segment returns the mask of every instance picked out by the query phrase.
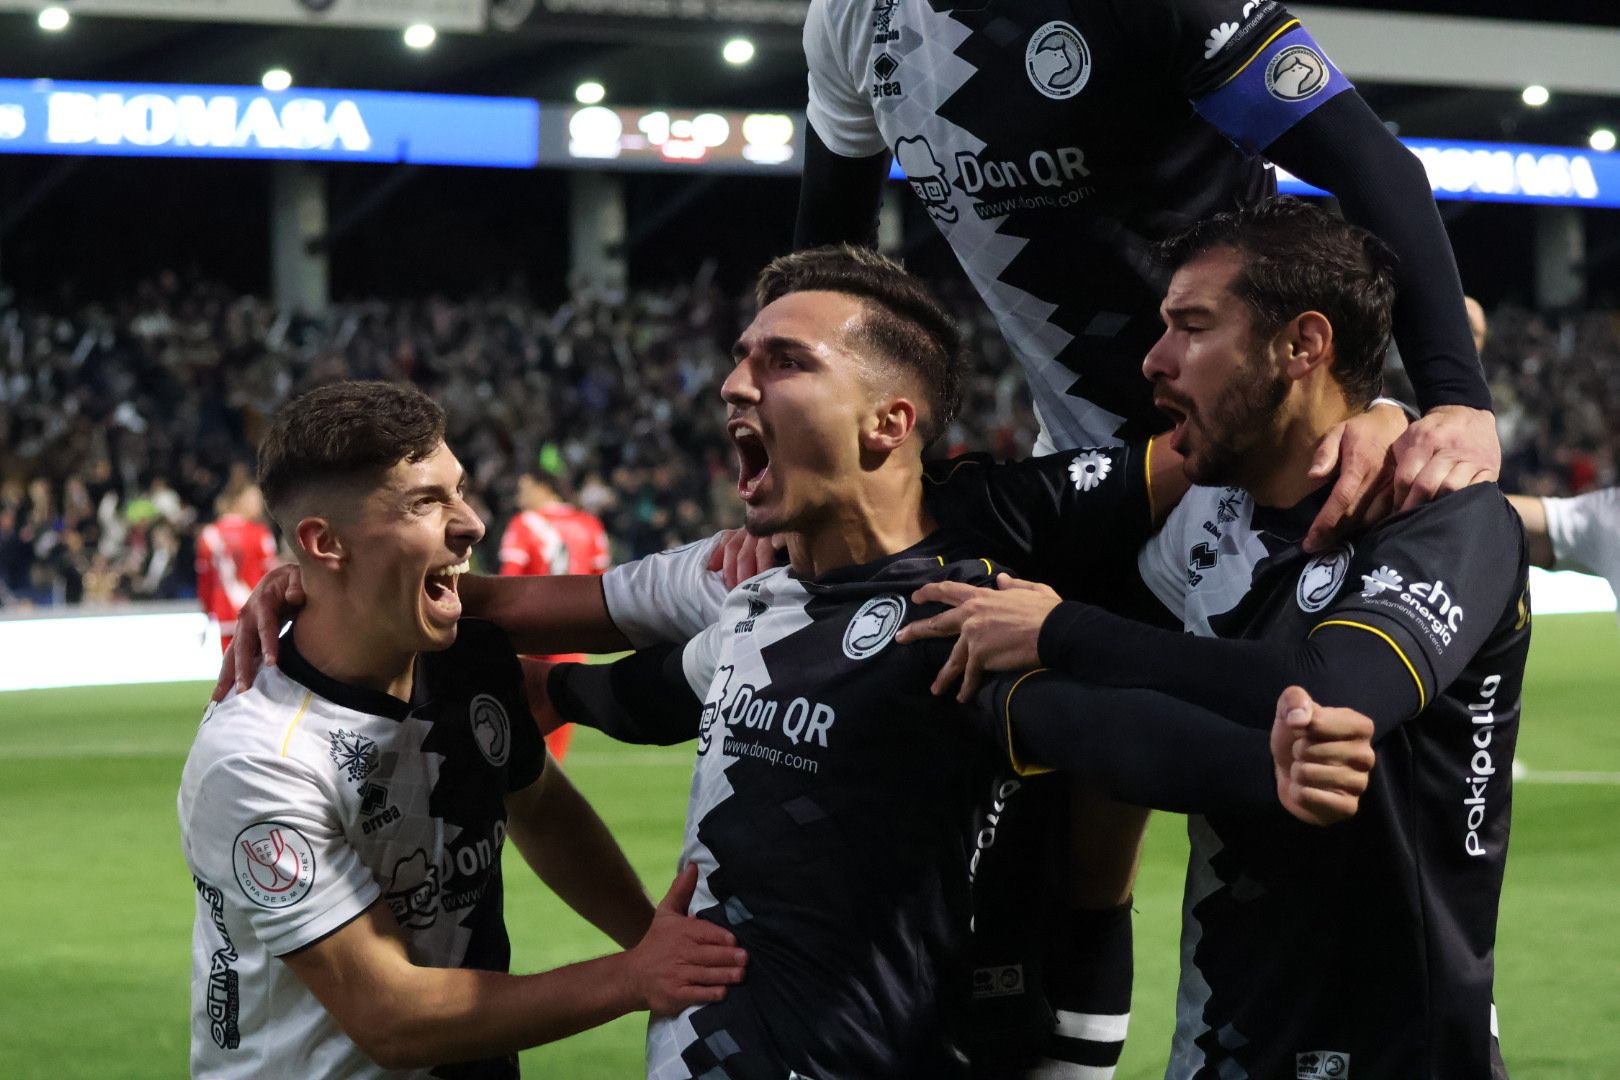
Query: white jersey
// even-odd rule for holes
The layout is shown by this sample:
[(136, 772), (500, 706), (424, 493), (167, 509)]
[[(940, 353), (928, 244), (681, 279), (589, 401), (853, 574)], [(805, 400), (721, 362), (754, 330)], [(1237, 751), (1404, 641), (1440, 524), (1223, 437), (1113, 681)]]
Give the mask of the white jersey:
[(723, 534), (718, 535), (613, 567), (603, 575), (604, 599), (610, 618), (636, 649), (658, 644), (678, 644), (692, 639), (716, 620), (727, 593), (721, 573), (706, 569), (711, 553)]
[[(507, 970), (509, 949), (502, 918), (500, 855), (505, 834), (504, 795), (535, 780), (544, 761), (522, 695), (520, 670), (505, 637), (485, 624), (464, 622), (455, 647), (420, 659), (413, 703), (328, 680), (298, 655), (290, 634), (283, 640), (281, 666), (263, 669), (252, 687), (207, 712), (185, 765), (178, 800), (184, 854), (198, 889), (193, 939), (192, 1073), (197, 1076), (269, 1078), (422, 1076), (431, 1072), (389, 1072), (371, 1062), (280, 958), (340, 929), (383, 898), (406, 933), (410, 958), (417, 965)], [(460, 1076), (517, 1076), (516, 1058), (508, 1056), (471, 1064)]]

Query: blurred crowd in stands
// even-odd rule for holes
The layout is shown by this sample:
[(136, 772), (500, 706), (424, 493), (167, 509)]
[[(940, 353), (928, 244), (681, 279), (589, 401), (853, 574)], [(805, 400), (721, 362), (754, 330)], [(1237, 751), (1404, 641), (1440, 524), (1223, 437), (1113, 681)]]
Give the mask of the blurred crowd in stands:
[[(732, 342), (753, 306), (707, 281), (617, 298), (577, 299), (551, 311), (515, 297), (347, 305), (316, 319), (282, 314), (259, 299), (165, 274), (118, 302), (58, 311), (14, 305), (0, 306), (0, 607), (193, 596), (195, 535), (215, 515), (220, 496), (250, 481), (254, 447), (275, 407), (304, 387), (340, 377), (410, 379), (432, 393), (447, 409), (449, 442), (469, 469), (472, 502), (490, 527), (476, 565), (492, 572), (502, 527), (514, 510), (516, 476), (536, 464), (568, 481), (567, 499), (604, 520), (618, 561), (690, 540), (736, 522), (735, 469), (717, 398)], [(1620, 451), (1620, 313), (1594, 311), (1553, 320), (1518, 308), (1493, 311), (1484, 357), (1496, 399), (1507, 490), (1564, 495), (1616, 483)], [(975, 369), (962, 414), (938, 451), (986, 450), (1003, 458), (1028, 453), (1036, 428), (1021, 374), (976, 298), (952, 282), (943, 290), (971, 328)]]
[[(516, 297), (345, 305), (317, 319), (279, 313), (262, 300), (164, 274), (116, 303), (81, 305), (65, 312), (23, 305), (0, 305), (0, 605), (100, 603), (195, 596), (195, 537), (218, 512), (221, 497), (251, 480), (253, 450), (276, 407), (303, 388), (340, 377), (412, 380), (434, 395), (448, 413), (448, 440), (470, 472), (470, 499), (489, 528), (474, 565), (493, 573), (503, 525), (514, 511), (517, 475), (536, 464), (567, 481), (566, 498), (605, 521), (618, 561), (698, 538), (740, 520), (734, 461), (717, 392), (730, 367), (729, 347), (752, 312), (752, 298), (728, 294), (706, 276), (686, 285), (614, 298), (581, 298), (550, 310)], [(1021, 376), (977, 301), (964, 289), (951, 298), (975, 325), (975, 371), (961, 419), (942, 441), (942, 452), (986, 449), (1004, 457), (1028, 453), (1036, 427)]]

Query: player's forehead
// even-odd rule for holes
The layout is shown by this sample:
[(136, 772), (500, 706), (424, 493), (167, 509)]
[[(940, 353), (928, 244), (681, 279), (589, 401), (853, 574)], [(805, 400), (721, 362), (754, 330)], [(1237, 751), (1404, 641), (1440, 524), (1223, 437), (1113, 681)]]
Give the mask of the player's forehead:
[(1236, 296), (1232, 287), (1244, 266), (1244, 255), (1235, 248), (1223, 246), (1201, 252), (1175, 270), (1168, 287), (1160, 311), (1167, 316), (1199, 312), (1214, 314), (1231, 313)]
[(400, 460), (384, 473), (378, 492), (390, 496), (395, 496), (421, 490), (442, 489), (453, 493), (462, 486), (465, 475), (464, 467), (442, 439), (430, 454), (417, 461)]
[(739, 356), (758, 349), (798, 347), (830, 360), (852, 355), (851, 347), (865, 314), (861, 300), (847, 294), (825, 290), (805, 290), (786, 294), (763, 307), (740, 336), (734, 351)]

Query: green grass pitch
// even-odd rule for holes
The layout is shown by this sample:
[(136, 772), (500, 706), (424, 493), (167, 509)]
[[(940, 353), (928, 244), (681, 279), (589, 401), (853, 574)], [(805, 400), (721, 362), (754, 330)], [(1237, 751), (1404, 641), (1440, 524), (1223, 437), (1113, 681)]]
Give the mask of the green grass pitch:
[[(8, 1078), (171, 1078), (185, 1074), (192, 886), (179, 853), (174, 798), (178, 775), (207, 688), (190, 684), (0, 694), (0, 866), (6, 869), (0, 933), (0, 1076)], [(1516, 789), (1514, 833), (1499, 939), (1497, 999), (1506, 1058), (1519, 1080), (1579, 1080), (1620, 1074), (1620, 817), (1620, 633), (1610, 615), (1544, 617), (1537, 622), (1519, 756), (1533, 771)], [(589, 731), (579, 736), (568, 770), (603, 813), (654, 893), (661, 893), (673, 871), (689, 779), (689, 751), (619, 748)], [(1160, 1077), (1171, 1023), (1184, 836), (1179, 819), (1161, 814), (1152, 830), (1137, 893), (1137, 980), (1133, 1021), (1121, 1080)], [(605, 951), (605, 940), (554, 900), (514, 857), (508, 868), (509, 922), (519, 971), (547, 967)], [(568, 1080), (615, 1080), (640, 1075), (642, 1021), (636, 1016), (524, 1057), (527, 1075)]]

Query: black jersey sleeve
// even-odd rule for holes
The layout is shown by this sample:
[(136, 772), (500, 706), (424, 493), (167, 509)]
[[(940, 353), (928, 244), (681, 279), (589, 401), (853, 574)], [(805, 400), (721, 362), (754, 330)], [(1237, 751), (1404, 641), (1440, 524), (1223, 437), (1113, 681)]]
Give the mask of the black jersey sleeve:
[(1421, 409), (1453, 404), (1488, 410), (1493, 404), (1465, 314), (1462, 288), (1453, 250), (1436, 206), (1425, 169), (1418, 159), (1389, 131), (1360, 95), (1352, 91), (1337, 97), (1287, 131), (1266, 149), (1266, 156), (1304, 180), (1336, 195), (1347, 219), (1380, 236), (1397, 255), (1394, 335)]
[[(506, 712), (510, 743), (506, 768), (508, 792), (515, 792), (527, 787), (541, 776), (546, 759), (544, 744), (532, 720), (520, 661), (507, 634), (494, 624), (482, 620), (464, 619), (458, 625), (457, 648), (475, 669), (481, 695), (495, 698)], [(475, 696), (473, 722), (478, 724), (480, 707)]]
[(1156, 692), (1092, 686), (1052, 671), (1042, 670), (995, 677), (978, 696), (974, 708), (977, 722), (995, 734), (1014, 768), (1021, 773), (1058, 770), (1127, 804), (1185, 813), (1263, 810), (1276, 804), (1268, 731), (1237, 725), (1206, 709)]
[(1429, 504), (1386, 520), (1355, 545), (1347, 580), (1362, 587), (1348, 587), (1322, 615), (1312, 634), (1332, 626), (1363, 632), (1380, 641), (1398, 657), (1424, 708), (1452, 683), (1504, 622), (1515, 629), (1528, 621), (1527, 548), (1522, 523), (1495, 484), (1478, 484), (1443, 496)]
[(1287, 686), (1301, 685), (1320, 703), (1356, 709), (1372, 718), (1381, 734), (1417, 713), (1422, 701), (1398, 656), (1371, 634), (1331, 625), (1302, 641), (1240, 640), (1200, 637), (1146, 625), (1087, 604), (1067, 602), (1055, 608), (1040, 631), (1039, 650), (1042, 664), (1078, 679), (1104, 686), (1151, 689), (1203, 706), (1242, 726), (1268, 727), (1277, 698)]
[(887, 151), (864, 157), (843, 157), (829, 149), (814, 128), (807, 126), (805, 133), (805, 165), (802, 177), (794, 241), (795, 250), (843, 242), (875, 247), (884, 181), (888, 173), (890, 156)]
[(593, 727), (619, 741), (639, 744), (670, 745), (697, 738), (702, 704), (689, 685), (682, 670), (682, 646), (667, 645), (641, 650), (608, 665), (558, 664), (549, 675), (546, 687), (560, 716), (567, 721)]
[(1153, 531), (1150, 471), (1152, 440), (1115, 447), (1078, 449), (1011, 463), (995, 463), (984, 455), (971, 455), (931, 465), (925, 480), (929, 508), (940, 523), (976, 538), (990, 556), (1024, 576), (1046, 582), (1066, 596), (1079, 596), (1101, 603), (1113, 599), (1110, 590), (1126, 578), (1135, 579), (1135, 554)]

